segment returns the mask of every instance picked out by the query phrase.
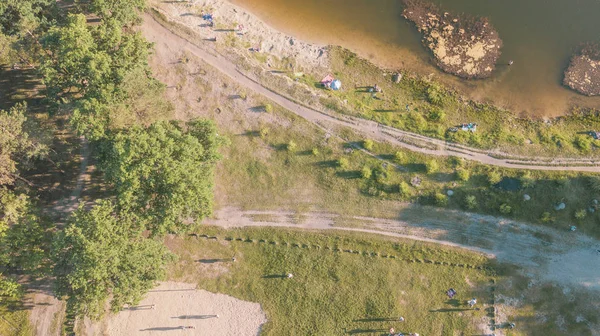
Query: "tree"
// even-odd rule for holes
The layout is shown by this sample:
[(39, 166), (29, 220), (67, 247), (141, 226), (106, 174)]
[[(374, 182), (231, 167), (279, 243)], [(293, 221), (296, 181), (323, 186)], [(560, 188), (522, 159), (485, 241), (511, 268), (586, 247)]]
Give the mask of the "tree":
[(369, 151), (373, 150), (374, 144), (373, 140), (367, 139), (363, 141), (363, 148)]
[(458, 180), (463, 181), (468, 181), (470, 177), (470, 172), (466, 169), (462, 168), (458, 168), (455, 173)]
[(510, 205), (506, 204), (501, 204), (500, 209), (499, 207), (500, 213), (505, 214), (510, 214), (512, 211), (512, 207)]
[(404, 164), (406, 159), (406, 156), (404, 152), (398, 151), (394, 153), (394, 159), (397, 164)]
[(361, 177), (364, 179), (370, 179), (372, 175), (372, 169), (370, 167), (366, 166), (364, 166), (361, 171)]
[(139, 13), (143, 11), (146, 7), (146, 0), (90, 0), (88, 3), (88, 10), (102, 18), (103, 20), (112, 19), (118, 21), (122, 25), (128, 25), (138, 23), (140, 20)]
[(478, 204), (476, 197), (472, 195), (469, 195), (465, 197), (464, 204), (466, 209), (471, 210), (477, 208)]
[(487, 177), (489, 184), (492, 185), (498, 184), (501, 180), (502, 181), (503, 176), (497, 171), (496, 170), (492, 170), (488, 173)]
[(337, 160), (337, 164), (339, 168), (344, 170), (349, 168), (349, 162), (347, 158), (341, 157), (343, 158), (341, 158)]
[(211, 214), (212, 206), (213, 170), (219, 156), (217, 150), (218, 146), (224, 143), (224, 139), (216, 134), (216, 128), (212, 122), (204, 120), (197, 120), (182, 125), (174, 122), (157, 122), (148, 128), (136, 127), (119, 132), (112, 139), (105, 141), (101, 161), (101, 167), (105, 172), (107, 181), (113, 185), (117, 194), (117, 204), (120, 210), (129, 212), (138, 216), (141, 224), (145, 225), (155, 234), (162, 234), (184, 228), (183, 221), (192, 217), (199, 220)]
[(43, 139), (30, 137), (28, 130), (27, 119), (25, 115), (26, 107), (26, 103), (18, 103), (8, 111), (0, 110), (0, 185), (11, 184), (18, 178), (17, 169), (17, 164), (27, 164), (31, 159), (44, 157), (47, 153), (48, 149)]
[(156, 282), (165, 277), (165, 265), (174, 258), (160, 241), (143, 237), (135, 227), (134, 218), (126, 213), (117, 213), (113, 204), (108, 201), (102, 201), (88, 211), (82, 206), (72, 215), (66, 228), (58, 233), (53, 244), (54, 276), (56, 277), (55, 292), (58, 297), (66, 298), (69, 310), (78, 315), (84, 315), (94, 318), (101, 316), (108, 302), (112, 311), (118, 311), (125, 304), (137, 304), (145, 292), (155, 286)]
[(57, 14), (56, 0), (4, 0), (0, 2), (0, 31), (10, 35), (18, 34), (22, 29), (31, 29), (41, 24), (51, 22)]
[(448, 197), (445, 195), (439, 192), (435, 192), (433, 196), (435, 205), (437, 205), (443, 207), (444, 207), (448, 205)]

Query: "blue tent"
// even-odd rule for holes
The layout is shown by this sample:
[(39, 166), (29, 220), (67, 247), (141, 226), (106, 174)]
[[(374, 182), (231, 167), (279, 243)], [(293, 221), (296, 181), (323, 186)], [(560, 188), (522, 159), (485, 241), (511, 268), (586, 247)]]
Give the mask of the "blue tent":
[(341, 81), (337, 79), (335, 79), (331, 84), (331, 88), (334, 90), (339, 90), (341, 89), (341, 85), (342, 85)]

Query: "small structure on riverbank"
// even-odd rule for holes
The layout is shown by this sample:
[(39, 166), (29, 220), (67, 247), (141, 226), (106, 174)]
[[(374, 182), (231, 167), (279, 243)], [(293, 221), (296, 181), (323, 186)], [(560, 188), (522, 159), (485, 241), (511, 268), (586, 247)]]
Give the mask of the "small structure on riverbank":
[(485, 78), (490, 76), (495, 68), (496, 63), (500, 55), (500, 50), (503, 44), (497, 32), (486, 18), (475, 18), (454, 16), (447, 12), (442, 14), (436, 6), (421, 0), (403, 0), (404, 7), (403, 17), (413, 22), (418, 30), (423, 34), (423, 44), (431, 50), (438, 66), (444, 71), (460, 77), (469, 79), (476, 78)]
[(586, 46), (577, 54), (572, 57), (570, 64), (565, 73), (563, 84), (568, 87), (584, 95), (591, 96), (595, 96), (600, 95), (600, 46)]

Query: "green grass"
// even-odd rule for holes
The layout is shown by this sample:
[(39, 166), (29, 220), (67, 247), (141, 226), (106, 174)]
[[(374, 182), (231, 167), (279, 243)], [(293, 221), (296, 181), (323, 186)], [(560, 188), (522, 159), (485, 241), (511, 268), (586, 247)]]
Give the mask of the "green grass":
[[(488, 307), (490, 271), (406, 261), (401, 259), (440, 261), (485, 266), (489, 262), (481, 256), (455, 249), (444, 249), (411, 241), (402, 241), (347, 234), (320, 234), (297, 231), (266, 229), (249, 229), (227, 231), (208, 229), (221, 240), (189, 239), (169, 243), (180, 259), (172, 271), (173, 280), (195, 281), (200, 287), (210, 291), (228, 294), (246, 300), (260, 303), (269, 320), (262, 330), (261, 335), (339, 335), (349, 332), (369, 335), (380, 334), (392, 327), (404, 332), (418, 332), (425, 335), (453, 335), (457, 333), (476, 334), (475, 327), (487, 313), (483, 310), (467, 310), (463, 300), (479, 297), (480, 307)], [(195, 267), (198, 259), (230, 258), (236, 255), (236, 262), (220, 263), (219, 268), (227, 267), (227, 271), (216, 275), (211, 270)], [(456, 301), (449, 302), (444, 293), (451, 286), (460, 293)], [(224, 237), (252, 238), (256, 242), (224, 241)], [(359, 250), (360, 254), (327, 250), (326, 246), (332, 248)], [(395, 255), (394, 259), (363, 254), (367, 252)], [(380, 321), (376, 319), (390, 319), (405, 316), (406, 322)], [(277, 277), (288, 273), (295, 274), (291, 280)], [(267, 243), (276, 240), (278, 245)], [(291, 246), (282, 245), (287, 241)], [(268, 242), (258, 242), (261, 238)], [(292, 247), (296, 243), (301, 247)]]
[(21, 303), (17, 303), (17, 306), (11, 308), (3, 303), (0, 307), (0, 335), (23, 336), (31, 336), (35, 334), (34, 330), (29, 321), (29, 311), (22, 307)]

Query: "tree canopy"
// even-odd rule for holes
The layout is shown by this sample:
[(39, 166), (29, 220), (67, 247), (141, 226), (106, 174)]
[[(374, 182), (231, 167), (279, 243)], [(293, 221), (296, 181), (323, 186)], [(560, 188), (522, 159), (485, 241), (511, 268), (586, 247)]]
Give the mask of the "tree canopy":
[(156, 285), (156, 281), (165, 278), (165, 266), (174, 257), (160, 241), (143, 237), (134, 227), (133, 218), (129, 216), (118, 214), (113, 204), (108, 201), (101, 201), (88, 211), (81, 206), (72, 216), (67, 227), (57, 234), (54, 243), (53, 259), (55, 263), (54, 274), (56, 278), (55, 289), (57, 297), (66, 298), (70, 310), (78, 315), (86, 315), (93, 318), (100, 318), (108, 302), (113, 311), (119, 311), (124, 304), (136, 304), (145, 292)]
[(189, 218), (200, 219), (210, 215), (212, 207), (213, 169), (218, 158), (217, 147), (224, 141), (217, 135), (214, 123), (204, 120), (197, 120), (182, 125), (174, 122), (158, 122), (145, 129), (141, 127), (134, 127), (116, 134), (107, 145), (102, 161), (102, 166), (108, 182), (114, 184), (120, 209), (137, 215), (142, 223), (155, 234), (162, 234), (183, 229), (182, 221)]
[(146, 0), (89, 0), (87, 9), (91, 12), (94, 13), (104, 20), (112, 19), (119, 21), (122, 25), (126, 25), (139, 22), (139, 13), (143, 11), (146, 7)]

